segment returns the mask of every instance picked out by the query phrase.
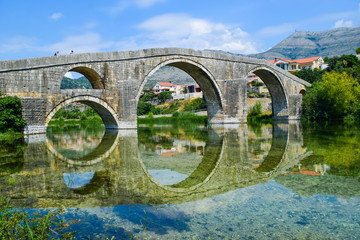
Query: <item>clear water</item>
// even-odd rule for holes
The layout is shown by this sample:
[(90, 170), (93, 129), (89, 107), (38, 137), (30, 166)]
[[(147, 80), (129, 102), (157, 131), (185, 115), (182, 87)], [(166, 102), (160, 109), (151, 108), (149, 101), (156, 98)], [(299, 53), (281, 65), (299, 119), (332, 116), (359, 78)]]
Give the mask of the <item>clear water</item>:
[(201, 125), (140, 125), (137, 131), (124, 131), (106, 132), (103, 128), (94, 126), (85, 128), (76, 127), (48, 128), (47, 135), (30, 136), (24, 140), (20, 139), (2, 141), (0, 148), (0, 187), (2, 196), (8, 197), (21, 208), (38, 211), (61, 207), (65, 209), (64, 220), (78, 219), (79, 223), (70, 226), (79, 232), (78, 239), (93, 239), (105, 237), (119, 239), (141, 238), (152, 239), (360, 239), (360, 131), (357, 127), (338, 124), (327, 124), (312, 126), (303, 126), (299, 123), (279, 124), (250, 127), (246, 125), (220, 127), (214, 126), (209, 128)]

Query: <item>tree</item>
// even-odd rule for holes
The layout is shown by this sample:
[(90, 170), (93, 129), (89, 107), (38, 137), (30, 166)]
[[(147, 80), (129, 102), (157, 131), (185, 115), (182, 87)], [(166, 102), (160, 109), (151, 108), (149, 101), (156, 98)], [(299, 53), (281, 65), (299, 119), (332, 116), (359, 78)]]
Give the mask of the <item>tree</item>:
[(306, 118), (315, 119), (339, 119), (344, 117), (349, 114), (352, 115), (356, 114), (359, 105), (360, 95), (360, 85), (353, 77), (345, 72), (341, 73), (332, 72), (330, 73), (325, 73), (322, 78), (322, 82), (315, 82), (311, 88), (309, 88), (303, 99), (303, 113)]
[(310, 70), (312, 69), (302, 69), (299, 71), (294, 73), (294, 75), (310, 83), (318, 82), (322, 80), (322, 76), (324, 72), (318, 69)]
[(328, 63), (328, 68), (326, 68), (326, 71), (329, 72), (335, 71), (339, 73), (346, 72), (350, 75), (351, 75), (355, 78), (360, 82), (360, 60), (354, 55), (343, 55), (340, 57), (336, 57), (329, 58)]
[(152, 111), (154, 108), (154, 107), (151, 103), (139, 102), (138, 104), (137, 111), (137, 115), (145, 115)]
[(162, 103), (163, 103), (167, 101), (168, 100), (172, 99), (172, 92), (170, 91), (163, 91), (165, 92), (161, 92), (157, 97), (161, 104)]
[(5, 132), (11, 130), (9, 131), (21, 132), (25, 126), (26, 125), (26, 121), (22, 118), (22, 110), (21, 101), (18, 97), (14, 97), (8, 96), (6, 97), (0, 98), (0, 132)]
[(360, 54), (360, 47), (356, 49), (356, 54)]

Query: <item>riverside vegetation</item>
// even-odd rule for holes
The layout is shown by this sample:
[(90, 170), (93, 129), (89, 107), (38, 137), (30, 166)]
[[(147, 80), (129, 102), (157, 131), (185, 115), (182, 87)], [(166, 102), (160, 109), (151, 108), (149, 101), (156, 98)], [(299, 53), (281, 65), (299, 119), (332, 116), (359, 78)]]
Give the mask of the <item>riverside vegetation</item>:
[[(356, 55), (344, 55), (340, 57), (326, 58), (324, 59), (328, 66), (325, 70), (312, 70), (308, 69), (299, 71), (295, 75), (313, 84), (306, 89), (306, 93), (303, 97), (303, 119), (314, 121), (333, 120), (360, 120), (360, 61)], [(360, 53), (360, 48), (358, 48), (356, 53)]]

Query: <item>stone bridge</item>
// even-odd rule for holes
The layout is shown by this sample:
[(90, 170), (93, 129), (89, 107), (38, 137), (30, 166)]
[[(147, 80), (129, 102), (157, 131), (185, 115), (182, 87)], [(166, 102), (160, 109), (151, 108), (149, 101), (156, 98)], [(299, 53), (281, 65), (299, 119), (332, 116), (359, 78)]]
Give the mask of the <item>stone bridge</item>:
[[(138, 144), (138, 137), (136, 131), (114, 131), (106, 134), (102, 141), (94, 151), (87, 156), (80, 159), (69, 159), (56, 152), (46, 140), (45, 134), (43, 139), (35, 139), (40, 135), (29, 135), (28, 145), (24, 153), (24, 160), (23, 165), (18, 173), (12, 173), (13, 184), (9, 185), (5, 177), (0, 178), (0, 184), (3, 196), (11, 197), (15, 201), (19, 201), (21, 206), (34, 207), (87, 207), (110, 206), (126, 204), (163, 204), (180, 203), (194, 201), (225, 193), (236, 189), (267, 182), (276, 176), (284, 173), (289, 169), (311, 154), (303, 144), (301, 127), (297, 121), (290, 124), (280, 123), (273, 125), (272, 143), (271, 148), (265, 158), (257, 168), (252, 165), (248, 153), (249, 143), (247, 125), (243, 124), (236, 128), (229, 129), (219, 128), (210, 130), (201, 162), (185, 180), (173, 185), (161, 185), (149, 172), (142, 160)], [(91, 180), (86, 185), (78, 187), (71, 187), (66, 176), (70, 173), (82, 174), (90, 172), (94, 173)]]
[[(188, 73), (199, 85), (203, 92), (207, 105), (209, 123), (243, 123), (247, 121), (246, 92), (247, 77), (250, 73), (254, 73), (262, 79), (268, 88), (272, 99), (272, 110), (274, 119), (300, 119), (302, 94), (308, 83), (277, 67), (267, 61), (223, 53), (208, 51), (198, 51), (189, 49), (167, 48), (120, 52), (89, 53), (5, 61), (0, 61), (0, 91), (7, 96), (18, 96), (22, 101), (24, 118), (28, 124), (24, 130), (25, 134), (44, 133), (48, 123), (56, 112), (65, 105), (74, 102), (79, 102), (89, 105), (98, 112), (107, 128), (130, 129), (137, 127), (137, 103), (140, 97), (143, 87), (151, 75), (160, 68), (166, 65), (176, 67)], [(74, 71), (82, 74), (91, 82), (93, 89), (86, 89), (60, 90), (61, 80), (68, 71)]]

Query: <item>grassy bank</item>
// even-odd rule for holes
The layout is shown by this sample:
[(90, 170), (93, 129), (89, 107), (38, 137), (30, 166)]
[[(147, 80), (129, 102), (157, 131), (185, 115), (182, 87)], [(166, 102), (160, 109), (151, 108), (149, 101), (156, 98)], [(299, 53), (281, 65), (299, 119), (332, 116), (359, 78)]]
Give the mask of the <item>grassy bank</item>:
[(138, 118), (138, 122), (139, 124), (144, 123), (153, 123), (162, 124), (178, 122), (189, 122), (196, 123), (207, 124), (208, 117), (206, 116), (199, 116), (193, 113), (186, 113), (188, 112), (182, 113), (176, 112), (170, 117), (162, 117), (154, 118), (152, 113), (151, 113), (145, 118)]

